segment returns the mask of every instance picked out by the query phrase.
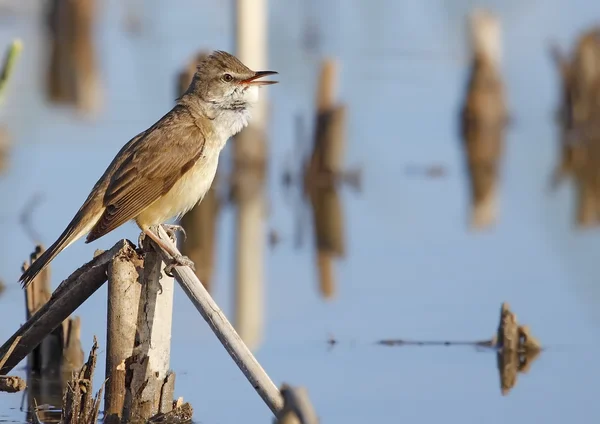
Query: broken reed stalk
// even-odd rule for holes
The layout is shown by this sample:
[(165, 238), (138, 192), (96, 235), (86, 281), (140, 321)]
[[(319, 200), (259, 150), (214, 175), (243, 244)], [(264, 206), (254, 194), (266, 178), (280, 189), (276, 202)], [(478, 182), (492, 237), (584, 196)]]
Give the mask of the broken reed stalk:
[(500, 162), (503, 150), (504, 138), (504, 130), (508, 119), (500, 68), (501, 56), (501, 30), (500, 23), (494, 15), (484, 10), (476, 10), (470, 17), (470, 31), (473, 56), (465, 101), (462, 109), (461, 129), (469, 175), (469, 185), (471, 193), (471, 229), (482, 229), (490, 226), (496, 222), (498, 211), (498, 185)]
[[(276, 417), (283, 405), (279, 391), (230, 323), (193, 272), (189, 267), (176, 266), (174, 270), (174, 275), (180, 285), (234, 361)], [(163, 228), (158, 226), (158, 236), (169, 245), (173, 251), (178, 252), (175, 244), (171, 241)], [(167, 253), (154, 244), (155, 249), (160, 253), (163, 260), (169, 261), (173, 258)]]
[(98, 417), (104, 384), (99, 390), (95, 397), (93, 394), (93, 377), (96, 365), (98, 345), (96, 337), (94, 337), (94, 342), (87, 361), (79, 371), (73, 374), (65, 389), (63, 397), (62, 422), (72, 424), (89, 424), (98, 422)]
[(139, 304), (141, 286), (138, 280), (138, 270), (141, 266), (141, 260), (131, 246), (126, 245), (112, 258), (108, 266), (107, 322), (107, 339), (106, 374), (109, 378), (106, 384), (105, 397), (105, 415), (107, 423), (122, 422), (126, 391), (126, 369), (125, 360), (132, 355), (135, 344), (135, 337), (137, 326), (137, 317), (138, 309), (134, 306)]
[(164, 265), (158, 253), (152, 250), (145, 250), (143, 259), (131, 246), (124, 246), (113, 259), (109, 266), (107, 353), (107, 375), (111, 376), (107, 384), (105, 413), (107, 422), (118, 422), (136, 420), (147, 420), (160, 413), (168, 413), (172, 411), (175, 375), (169, 370), (174, 281), (162, 272)]
[(81, 267), (59, 285), (52, 295), (48, 302), (44, 305), (0, 347), (0, 358), (5, 355), (17, 337), (21, 338), (20, 342), (15, 346), (12, 353), (0, 370), (0, 374), (5, 374), (9, 372), (41, 343), (43, 339), (63, 322), (70, 315), (105, 282), (108, 269), (108, 264), (112, 258), (122, 247), (128, 243), (126, 240), (120, 240), (112, 249), (97, 256), (91, 261)]
[(0, 75), (0, 104), (4, 99), (7, 85), (12, 75), (17, 61), (21, 53), (23, 48), (23, 42), (19, 39), (15, 39), (11, 44), (8, 49), (6, 53), (2, 69)]
[[(8, 82), (13, 74), (14, 68), (22, 50), (23, 45), (21, 39), (15, 39), (8, 48), (5, 57), (2, 69), (0, 75), (0, 104), (2, 103), (5, 97), (6, 89)], [(7, 166), (10, 147), (10, 140), (8, 132), (5, 128), (0, 128), (0, 174), (4, 171)], [(0, 293), (2, 290), (2, 282), (0, 282)]]
[(516, 316), (510, 309), (508, 304), (504, 302), (501, 307), (499, 324), (497, 334), (495, 338), (495, 344), (498, 349), (497, 358), (497, 364), (500, 376), (501, 390), (502, 394), (506, 395), (516, 384), (518, 373), (522, 373), (527, 372), (531, 364), (537, 357), (541, 351), (541, 346), (538, 340), (532, 336), (528, 327), (523, 325), (519, 325)]
[[(235, 307), (234, 324), (243, 340), (253, 349), (262, 341), (264, 304), (264, 253), (266, 246), (266, 235), (264, 219), (266, 215), (265, 192), (265, 183), (268, 155), (266, 131), (267, 121), (267, 98), (268, 90), (261, 90), (259, 102), (253, 107), (253, 118), (248, 127), (243, 130), (233, 139), (233, 156), (234, 160), (232, 186), (232, 198), (236, 206), (235, 279)], [(236, 56), (253, 70), (268, 69), (267, 26), (268, 9), (266, 0), (236, 0)]]
[(176, 401), (172, 402), (172, 410), (167, 413), (161, 413), (151, 418), (147, 422), (147, 424), (167, 424), (186, 423), (191, 421), (193, 414), (193, 409), (189, 403), (183, 403), (183, 399), (181, 397)]

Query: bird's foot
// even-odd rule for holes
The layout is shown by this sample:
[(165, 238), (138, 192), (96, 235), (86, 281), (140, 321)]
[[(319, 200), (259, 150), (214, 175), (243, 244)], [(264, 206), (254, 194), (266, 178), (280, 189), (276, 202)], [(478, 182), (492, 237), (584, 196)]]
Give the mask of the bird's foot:
[(190, 267), (195, 272), (195, 266), (194, 262), (187, 257), (182, 255), (178, 255), (173, 257), (172, 261), (165, 267), (164, 271), (167, 276), (173, 277), (173, 271), (174, 267), (179, 266), (186, 266)]
[(180, 231), (183, 235), (185, 240), (187, 239), (187, 235), (185, 229), (180, 225), (161, 224), (163, 228), (172, 239), (175, 239), (175, 235), (177, 231)]
[(145, 249), (145, 245), (146, 235), (144, 232), (141, 232), (138, 238), (138, 247), (143, 250)]

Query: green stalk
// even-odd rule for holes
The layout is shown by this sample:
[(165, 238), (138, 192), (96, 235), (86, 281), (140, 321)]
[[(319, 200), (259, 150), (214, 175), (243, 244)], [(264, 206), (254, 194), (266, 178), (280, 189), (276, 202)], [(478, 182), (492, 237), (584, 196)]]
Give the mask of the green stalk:
[(15, 39), (8, 48), (0, 75), (0, 103), (3, 101), (6, 88), (8, 82), (12, 74), (17, 60), (21, 52), (23, 47), (23, 42), (19, 39)]

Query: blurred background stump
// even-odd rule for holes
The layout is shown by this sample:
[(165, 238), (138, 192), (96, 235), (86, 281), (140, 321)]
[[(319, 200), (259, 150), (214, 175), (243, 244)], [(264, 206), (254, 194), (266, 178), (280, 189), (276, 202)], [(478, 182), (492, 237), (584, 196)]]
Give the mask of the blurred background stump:
[(471, 198), (471, 217), (470, 221), (472, 229), (482, 229), (488, 227), (496, 222), (498, 213), (498, 185), (500, 161), (503, 151), (505, 127), (508, 119), (500, 68), (501, 56), (501, 29), (499, 20), (487, 10), (476, 10), (470, 17), (470, 36), (473, 53), (470, 72), (461, 119), (461, 129), (468, 170)]
[(336, 104), (336, 94), (338, 82), (338, 63), (332, 59), (325, 59), (322, 64), (316, 100), (317, 115), (311, 155), (304, 169), (304, 191), (311, 203), (317, 254), (317, 264), (321, 295), (326, 298), (334, 297), (336, 289), (333, 265), (333, 260), (344, 256), (345, 248), (343, 211), (338, 192), (338, 184), (344, 177), (344, 153), (346, 142), (345, 132), (346, 110), (345, 105)]
[(94, 116), (100, 111), (103, 101), (101, 84), (93, 37), (94, 21), (96, 14), (96, 0), (49, 0), (47, 8), (47, 20), (49, 35), (49, 48), (50, 52), (46, 85), (47, 98), (53, 103), (73, 105), (84, 116)]
[[(66, 320), (43, 339), (41, 343), (28, 355), (27, 364), (28, 399), (29, 411), (33, 410), (36, 404), (48, 404), (57, 408), (61, 405), (63, 393), (67, 383), (71, 377), (72, 372), (77, 371), (82, 367), (84, 360), (84, 354), (80, 343), (81, 325), (79, 317), (73, 317)], [(28, 321), (51, 297), (51, 267), (47, 266), (32, 282), (25, 291), (26, 309), (26, 317)], [(24, 271), (46, 250), (39, 244), (32, 254), (29, 261), (24, 263), (22, 270)], [(38, 417), (43, 422), (49, 420), (56, 419), (58, 411), (49, 409), (44, 411), (40, 411)]]
[(600, 222), (600, 28), (596, 27), (583, 33), (577, 43), (571, 60), (560, 52), (555, 45), (552, 52), (561, 80), (561, 92), (562, 98), (557, 113), (557, 121), (560, 128), (559, 149), (559, 160), (554, 172), (553, 183), (554, 188), (566, 177), (570, 177), (574, 183), (577, 195), (576, 224), (581, 227), (597, 226)]

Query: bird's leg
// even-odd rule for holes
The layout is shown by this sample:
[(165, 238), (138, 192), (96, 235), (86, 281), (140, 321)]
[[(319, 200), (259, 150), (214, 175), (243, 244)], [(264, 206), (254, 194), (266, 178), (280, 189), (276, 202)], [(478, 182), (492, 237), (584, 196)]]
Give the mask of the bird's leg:
[(143, 250), (144, 250), (144, 246), (143, 245), (146, 238), (146, 236), (145, 232), (141, 232), (138, 238), (138, 247)]
[(175, 234), (178, 230), (179, 231), (183, 234), (185, 240), (187, 239), (187, 235), (185, 229), (180, 225), (161, 224), (163, 228), (171, 238), (175, 238)]
[(166, 243), (162, 240), (161, 240), (150, 228), (146, 227), (141, 230), (160, 247), (172, 256), (172, 262), (165, 267), (165, 272), (168, 276), (173, 277), (172, 271), (175, 266), (186, 266), (190, 267), (195, 272), (195, 266), (193, 261), (177, 252), (173, 249)]

